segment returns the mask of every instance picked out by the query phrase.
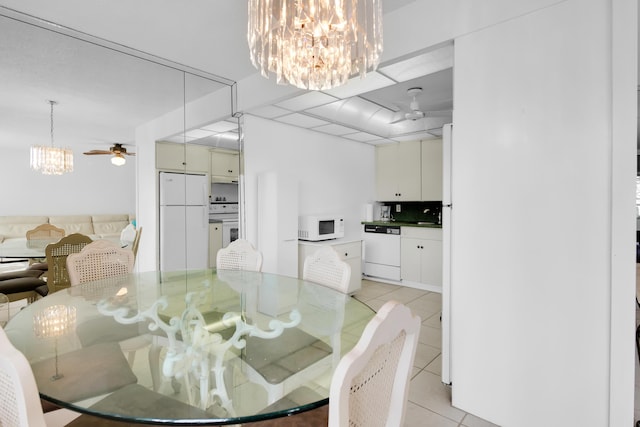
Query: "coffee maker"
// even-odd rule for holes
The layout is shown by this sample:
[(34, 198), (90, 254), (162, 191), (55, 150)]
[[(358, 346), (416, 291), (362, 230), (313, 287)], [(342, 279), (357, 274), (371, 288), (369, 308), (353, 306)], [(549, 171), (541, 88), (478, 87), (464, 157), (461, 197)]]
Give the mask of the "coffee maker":
[(384, 222), (386, 222), (390, 221), (391, 216), (390, 213), (390, 206), (386, 206), (382, 205), (381, 207), (380, 205), (380, 220)]

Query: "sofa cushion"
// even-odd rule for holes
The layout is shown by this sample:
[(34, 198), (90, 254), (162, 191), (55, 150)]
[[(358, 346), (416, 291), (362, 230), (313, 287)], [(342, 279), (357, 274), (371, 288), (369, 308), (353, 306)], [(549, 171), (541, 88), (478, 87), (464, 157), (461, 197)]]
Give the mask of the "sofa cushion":
[(26, 232), (42, 224), (48, 223), (49, 218), (46, 216), (0, 216), (0, 236), (7, 238), (26, 237)]
[(0, 281), (0, 293), (6, 294), (10, 294), (31, 291), (35, 291), (39, 287), (45, 285), (46, 287), (46, 282), (38, 278), (34, 277), (25, 277), (23, 278), (17, 278), (5, 280)]
[(125, 214), (114, 214), (110, 215), (93, 215), (92, 217), (93, 228), (94, 234), (102, 236), (115, 235), (119, 235), (122, 231), (129, 223), (129, 215)]
[(88, 235), (94, 234), (92, 223), (90, 215), (62, 215), (58, 216), (49, 216), (49, 223), (65, 230), (66, 235), (77, 233)]
[(12, 271), (0, 273), (0, 282), (7, 280), (21, 278), (38, 278), (44, 274), (44, 270), (34, 269), (28, 269), (22, 270)]

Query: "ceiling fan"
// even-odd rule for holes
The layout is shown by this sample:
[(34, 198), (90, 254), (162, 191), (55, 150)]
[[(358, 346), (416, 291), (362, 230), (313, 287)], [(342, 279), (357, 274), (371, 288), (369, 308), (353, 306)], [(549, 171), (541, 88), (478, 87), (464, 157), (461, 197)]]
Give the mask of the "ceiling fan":
[(127, 152), (126, 148), (120, 143), (116, 143), (107, 150), (91, 150), (82, 154), (89, 155), (114, 155), (111, 159), (112, 164), (119, 166), (124, 165), (126, 162), (125, 155), (132, 156), (136, 154)]
[(412, 99), (409, 105), (409, 110), (402, 113), (401, 117), (391, 122), (390, 124), (393, 124), (405, 121), (415, 121), (426, 117), (427, 113), (430, 116), (437, 116), (448, 115), (452, 112), (450, 110), (430, 111), (421, 111), (419, 103), (417, 100), (417, 96), (424, 90), (420, 87), (412, 87), (407, 90), (407, 93)]

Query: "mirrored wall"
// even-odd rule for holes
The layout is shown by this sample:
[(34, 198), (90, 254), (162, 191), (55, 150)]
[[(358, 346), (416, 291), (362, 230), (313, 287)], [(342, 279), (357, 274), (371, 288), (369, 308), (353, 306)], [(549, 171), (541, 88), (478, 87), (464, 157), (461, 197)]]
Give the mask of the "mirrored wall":
[[(194, 221), (203, 226), (208, 240), (210, 202), (217, 197), (212, 191), (212, 184), (224, 179), (211, 169), (213, 152), (235, 154), (235, 171), (239, 171), (238, 119), (234, 117), (235, 82), (212, 75), (0, 7), (0, 55), (3, 59), (0, 75), (0, 151), (0, 175), (4, 188), (0, 216), (62, 216), (127, 215), (136, 226), (144, 229), (140, 242), (137, 265), (143, 271), (159, 268), (163, 247), (178, 247), (171, 257), (182, 260), (170, 268), (193, 268), (192, 260), (206, 257), (206, 263), (198, 263), (196, 267), (209, 267), (209, 240), (204, 248), (192, 245)], [(188, 213), (191, 188), (184, 182), (176, 195), (183, 215), (162, 216), (161, 172), (202, 176), (199, 189), (202, 205), (197, 215)], [(73, 172), (57, 175), (44, 175), (30, 168), (30, 148), (34, 145), (69, 147), (73, 152)], [(169, 223), (173, 233), (161, 235), (163, 221)], [(157, 151), (158, 146), (171, 149)], [(49, 101), (55, 101), (53, 112)], [(237, 183), (237, 177), (228, 183)]]

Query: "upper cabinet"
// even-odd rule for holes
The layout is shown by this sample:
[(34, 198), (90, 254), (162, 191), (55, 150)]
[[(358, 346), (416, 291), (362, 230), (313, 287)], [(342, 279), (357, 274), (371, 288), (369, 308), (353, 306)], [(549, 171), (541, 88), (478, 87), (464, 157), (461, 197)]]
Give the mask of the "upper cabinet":
[(205, 146), (190, 144), (183, 144), (163, 142), (156, 142), (156, 168), (163, 170), (171, 170), (185, 172), (190, 172), (209, 173), (210, 168), (209, 161), (209, 148)]
[(421, 188), (420, 179), (421, 159), (420, 152), (421, 150), (420, 141), (411, 141), (413, 142), (396, 143), (388, 145), (384, 145), (376, 147), (376, 177), (377, 199), (380, 201), (419, 201), (421, 197)]
[(376, 147), (376, 185), (378, 201), (435, 201), (442, 200), (442, 139), (435, 140), (413, 141), (383, 145)]
[(211, 150), (211, 173), (212, 181), (227, 181), (229, 182), (238, 180), (239, 172), (239, 156), (237, 152), (218, 150)]
[(421, 143), (421, 189), (423, 201), (442, 201), (443, 171), (443, 146), (441, 138), (433, 140), (423, 140)]

